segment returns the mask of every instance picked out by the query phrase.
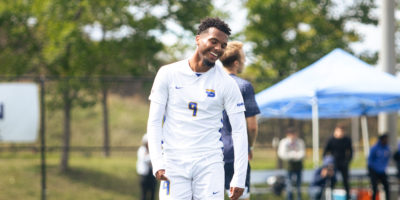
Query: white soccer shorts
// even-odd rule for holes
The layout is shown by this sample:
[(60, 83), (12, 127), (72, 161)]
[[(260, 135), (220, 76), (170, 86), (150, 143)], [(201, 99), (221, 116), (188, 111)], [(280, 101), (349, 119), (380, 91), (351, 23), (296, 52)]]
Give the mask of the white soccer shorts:
[(220, 154), (213, 154), (196, 159), (169, 158), (165, 160), (166, 171), (165, 175), (168, 177), (169, 181), (161, 181), (159, 194), (160, 200), (224, 200), (224, 167), (222, 151)]

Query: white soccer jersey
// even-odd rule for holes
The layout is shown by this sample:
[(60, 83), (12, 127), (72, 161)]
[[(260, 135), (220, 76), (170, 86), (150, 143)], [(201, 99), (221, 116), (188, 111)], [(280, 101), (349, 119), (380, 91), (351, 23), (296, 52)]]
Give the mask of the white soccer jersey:
[(163, 138), (163, 148), (165, 153), (173, 153), (178, 152), (187, 153), (206, 152), (220, 150), (223, 145), (220, 139), (221, 135), (219, 131), (222, 126), (222, 112), (225, 108), (228, 114), (242, 112), (245, 110), (241, 93), (235, 81), (223, 70), (222, 66), (217, 64), (206, 72), (200, 75), (193, 72), (189, 65), (189, 60), (186, 59), (160, 68), (155, 79), (149, 99), (153, 102), (166, 105), (165, 120), (162, 130)]

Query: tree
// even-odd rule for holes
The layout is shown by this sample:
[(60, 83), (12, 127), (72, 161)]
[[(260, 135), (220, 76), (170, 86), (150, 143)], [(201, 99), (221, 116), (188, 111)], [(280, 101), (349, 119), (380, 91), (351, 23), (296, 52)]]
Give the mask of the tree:
[(285, 78), (289, 75), (307, 66), (335, 48), (341, 48), (351, 52), (348, 44), (360, 40), (359, 34), (354, 29), (345, 27), (346, 23), (350, 21), (355, 21), (363, 23), (371, 23), (376, 24), (378, 21), (370, 16), (371, 9), (375, 7), (372, 0), (355, 0), (352, 5), (339, 7), (331, 0), (303, 0), (299, 1), (283, 0), (251, 0), (246, 3), (248, 10), (248, 24), (244, 32), (246, 39), (252, 44), (254, 57), (254, 62), (246, 71), (246, 76), (254, 81), (256, 91), (259, 91)]
[(95, 68), (90, 63), (90, 59), (93, 51), (94, 51), (87, 37), (85, 37), (81, 28), (84, 25), (88, 18), (85, 11), (85, 1), (56, 1), (58, 2), (43, 0), (45, 1), (35, 1), (34, 5), (34, 13), (37, 20), (37, 34), (35, 38), (40, 46), (40, 54), (42, 66), (41, 70), (45, 75), (55, 77), (61, 77), (60, 81), (57, 82), (56, 86), (57, 90), (53, 94), (52, 103), (57, 108), (62, 108), (64, 115), (62, 154), (60, 164), (60, 171), (65, 172), (68, 168), (69, 152), (71, 132), (71, 111), (74, 105), (86, 106), (94, 104), (94, 94), (90, 95), (89, 90), (83, 90), (91, 86), (86, 82), (80, 81), (79, 79), (69, 78), (75, 76), (88, 77), (94, 72)]
[(19, 0), (15, 1), (10, 0), (0, 1), (0, 61), (1, 65), (0, 70), (0, 74), (5, 75), (20, 75), (32, 71), (32, 63), (29, 62), (34, 56), (36, 48), (35, 44), (31, 42), (32, 36), (33, 36), (32, 27), (35, 21), (31, 16), (31, 1), (23, 1)]
[[(36, 28), (39, 34), (35, 36), (41, 48), (40, 54), (43, 59), (44, 67), (43, 72), (48, 75), (59, 77), (65, 77), (64, 81), (58, 83), (53, 104), (61, 106), (64, 112), (63, 151), (60, 166), (61, 171), (66, 171), (68, 167), (69, 150), (71, 133), (70, 126), (71, 109), (75, 106), (85, 106), (92, 105), (96, 100), (97, 91), (92, 82), (83, 82), (78, 79), (66, 77), (87, 77), (111, 75), (141, 75), (150, 74), (160, 65), (161, 61), (156, 55), (163, 50), (163, 45), (152, 32), (162, 32), (166, 30), (164, 22), (168, 20), (173, 20), (185, 27), (194, 19), (198, 19), (208, 13), (205, 12), (197, 16), (192, 16), (190, 12), (185, 11), (187, 5), (199, 9), (202, 5), (203, 11), (207, 11), (208, 7), (203, 5), (210, 0), (196, 1), (175, 1), (171, 0), (165, 1), (124, 0), (116, 2), (112, 2), (104, 0), (94, 2), (86, 0), (59, 1), (55, 2), (47, 0), (34, 3), (35, 16), (37, 20)], [(109, 136), (107, 125), (107, 84), (101, 82), (105, 128), (105, 148), (107, 152), (109, 144)], [(101, 29), (103, 36), (100, 41), (93, 41), (90, 37), (90, 33), (85, 32), (85, 28), (97, 24)], [(167, 8), (172, 10), (163, 15), (151, 10), (160, 3), (167, 3)], [(130, 9), (136, 7), (137, 12)], [(123, 33), (122, 29), (129, 30)]]
[[(130, 2), (133, 4), (129, 5), (119, 3), (119, 6), (106, 4), (108, 1), (95, 2), (91, 7), (94, 11), (92, 16), (94, 21), (100, 25), (103, 37), (99, 42), (94, 45), (100, 50), (96, 52), (97, 60), (96, 58), (97, 73), (102, 76), (107, 75), (124, 75), (129, 74), (135, 76), (152, 75), (165, 59), (155, 56), (159, 53), (164, 50), (164, 46), (157, 36), (150, 33), (157, 31), (160, 33), (167, 31), (166, 22), (171, 20), (192, 31), (194, 26), (193, 21), (198, 21), (209, 13), (212, 7), (209, 0), (189, 1), (163, 0), (165, 1), (137, 1)], [(109, 149), (110, 139), (108, 127), (108, 108), (107, 104), (108, 88), (107, 83), (101, 82), (104, 123), (104, 145), (105, 155), (109, 156)], [(122, 37), (113, 37), (111, 33), (119, 31), (117, 30), (123, 26), (127, 27), (130, 32)], [(155, 7), (160, 7), (160, 4), (166, 12), (162, 14), (153, 11)], [(105, 35), (109, 35), (108, 39)]]
[[(70, 140), (71, 112), (72, 108), (77, 106), (82, 107), (94, 105), (98, 98), (98, 94), (102, 95), (105, 130), (105, 145), (107, 150), (109, 143), (109, 136), (107, 124), (107, 85), (104, 80), (100, 84), (90, 81), (93, 77), (104, 76), (127, 75), (135, 76), (154, 75), (158, 67), (168, 61), (162, 55), (166, 48), (158, 38), (161, 34), (169, 30), (166, 24), (172, 22), (186, 30), (194, 32), (197, 23), (211, 12), (213, 8), (210, 0), (125, 0), (113, 1), (101, 0), (97, 1), (81, 0), (64, 0), (56, 1), (46, 0), (38, 1), (6, 0), (0, 3), (0, 60), (2, 64), (0, 73), (14, 75), (43, 75), (61, 80), (52, 85), (51, 96), (49, 103), (52, 109), (62, 109), (64, 114), (63, 141), (63, 148), (60, 166), (61, 171), (66, 171), (68, 167)], [(87, 29), (94, 26), (100, 27), (103, 37), (97, 41), (93, 39)]]

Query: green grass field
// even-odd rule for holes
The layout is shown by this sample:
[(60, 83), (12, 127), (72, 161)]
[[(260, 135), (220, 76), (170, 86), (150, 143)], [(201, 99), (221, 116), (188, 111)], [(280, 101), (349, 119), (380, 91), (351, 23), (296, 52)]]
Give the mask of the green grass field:
[[(59, 152), (47, 152), (47, 200), (139, 200), (139, 191), (138, 178), (136, 174), (136, 151), (120, 152), (112, 152), (111, 157), (105, 158), (101, 152), (75, 152), (71, 153), (69, 164), (71, 170), (66, 173), (60, 173), (58, 167), (60, 160)], [(39, 152), (20, 152), (0, 151), (0, 200), (40, 200), (41, 177), (40, 156)], [(122, 98), (112, 95), (110, 99), (110, 116), (111, 146), (138, 146), (146, 127), (148, 105), (145, 100), (134, 98)], [(85, 109), (77, 108), (72, 111), (72, 131), (71, 146), (102, 146), (102, 129), (101, 104), (94, 107)], [(57, 146), (61, 145), (62, 125), (62, 113), (58, 111), (46, 111), (46, 138), (48, 146)], [(277, 161), (275, 150), (256, 148), (254, 158), (251, 162), (253, 169), (275, 169)], [(268, 200), (282, 199), (271, 194), (252, 195), (253, 200)], [(352, 163), (352, 168), (364, 168), (365, 162), (361, 153)], [(312, 170), (312, 160), (311, 151), (308, 151), (305, 167)], [(21, 144), (4, 144), (0, 147), (21, 146)], [(258, 187), (267, 187), (265, 184)], [(38, 146), (38, 142), (32, 144)]]
[[(114, 199), (123, 200), (134, 200), (139, 199), (139, 191), (138, 178), (136, 174), (136, 155), (134, 151), (129, 153), (117, 153), (110, 158), (105, 158), (99, 153), (88, 154), (84, 153), (72, 153), (70, 161), (70, 171), (66, 173), (60, 173), (58, 169), (59, 157), (59, 153), (47, 153), (47, 199), (53, 200), (71, 200), (75, 199), (94, 200), (110, 200)], [(3, 153), (0, 153), (0, 196), (0, 200), (18, 199), (25, 200), (35, 200), (40, 199), (40, 155), (37, 153)], [(273, 151), (265, 149), (255, 151), (255, 156), (252, 162), (253, 169), (274, 169), (276, 164), (275, 157), (267, 155), (273, 155)], [(258, 194), (252, 196), (252, 200), (273, 199), (282, 199), (282, 197), (275, 196), (272, 194)], [(364, 161), (360, 160), (354, 160), (352, 167), (357, 166), (361, 166)], [(307, 159), (306, 166), (311, 165)], [(265, 184), (257, 187), (267, 187)]]
[[(66, 173), (60, 173), (58, 169), (59, 154), (48, 154), (47, 159), (47, 199), (58, 199), (62, 200), (77, 199), (96, 200), (119, 199), (123, 200), (128, 199), (139, 199), (139, 189), (137, 183), (137, 177), (135, 169), (135, 156), (130, 155), (120, 156), (116, 156), (109, 158), (103, 158), (101, 155), (88, 157), (80, 154), (72, 154), (70, 161), (70, 170)], [(13, 154), (7, 153), (2, 153), (0, 157), (0, 176), (2, 177), (0, 183), (0, 200), (16, 199), (21, 200), (40, 199), (40, 185), (41, 181), (40, 168), (40, 158), (38, 154), (24, 153)]]

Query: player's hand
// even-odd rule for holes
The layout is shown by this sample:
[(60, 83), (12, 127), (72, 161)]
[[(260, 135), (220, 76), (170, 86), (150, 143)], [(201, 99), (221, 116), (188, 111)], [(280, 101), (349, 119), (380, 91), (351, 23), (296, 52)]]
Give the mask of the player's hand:
[(238, 200), (241, 195), (243, 194), (244, 190), (244, 188), (232, 187), (230, 187), (230, 194), (232, 194), (228, 197), (232, 200)]
[(162, 181), (160, 180), (169, 181), (169, 180), (165, 175), (165, 170), (163, 169), (161, 169), (157, 171), (156, 174), (156, 179)]
[(253, 159), (253, 150), (251, 149), (248, 153), (248, 159), (249, 161)]

